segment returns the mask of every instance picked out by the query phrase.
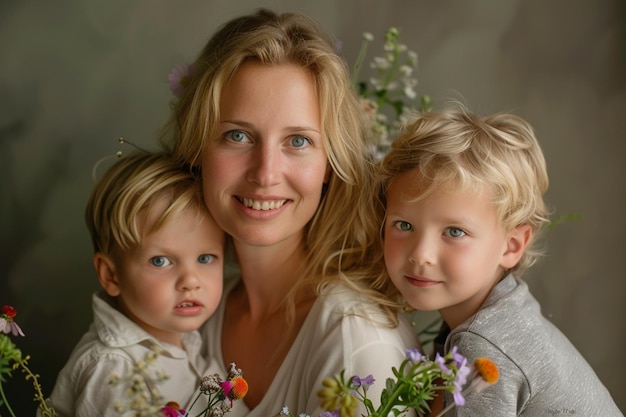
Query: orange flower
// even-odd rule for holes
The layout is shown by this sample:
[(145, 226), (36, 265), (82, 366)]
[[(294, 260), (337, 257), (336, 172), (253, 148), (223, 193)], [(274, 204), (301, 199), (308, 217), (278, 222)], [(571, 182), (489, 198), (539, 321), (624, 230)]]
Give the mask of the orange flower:
[(497, 383), (499, 376), (498, 368), (490, 359), (486, 358), (477, 358), (474, 364), (475, 368), (478, 373), (487, 383), (492, 384)]
[(233, 379), (234, 386), (231, 392), (231, 398), (236, 399), (241, 399), (247, 394), (248, 390), (248, 385), (247, 381), (243, 378), (242, 377), (238, 377)]
[(498, 381), (499, 375), (498, 369), (494, 362), (487, 358), (477, 358), (474, 363), (473, 369), (468, 378), (468, 384), (464, 388), (462, 394), (466, 395), (472, 392), (480, 393), (491, 385), (494, 384)]
[(247, 394), (248, 388), (248, 384), (246, 380), (242, 377), (236, 377), (234, 378), (220, 383), (226, 397), (230, 399), (231, 401), (241, 399)]

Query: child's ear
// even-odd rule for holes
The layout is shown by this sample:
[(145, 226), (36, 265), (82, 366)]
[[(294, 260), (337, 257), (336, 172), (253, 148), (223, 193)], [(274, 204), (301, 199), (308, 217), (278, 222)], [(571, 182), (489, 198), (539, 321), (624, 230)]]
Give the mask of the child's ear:
[(93, 259), (94, 264), (98, 277), (99, 283), (109, 296), (118, 296), (120, 293), (119, 283), (115, 264), (110, 257), (100, 252), (96, 252)]
[(526, 224), (518, 226), (507, 234), (507, 240), (506, 247), (501, 260), (500, 265), (505, 269), (513, 268), (519, 261), (523, 255), (529, 243), (533, 233), (531, 226)]

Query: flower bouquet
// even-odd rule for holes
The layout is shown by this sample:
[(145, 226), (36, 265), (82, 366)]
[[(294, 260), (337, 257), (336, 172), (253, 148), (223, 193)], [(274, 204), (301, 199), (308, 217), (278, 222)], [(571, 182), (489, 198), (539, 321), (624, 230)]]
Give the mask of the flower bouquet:
[[(453, 393), (454, 402), (439, 412), (436, 417), (442, 416), (453, 407), (465, 405), (464, 396), (472, 392), (480, 392), (498, 381), (498, 369), (492, 361), (486, 358), (479, 358), (472, 364), (468, 364), (466, 358), (454, 349), (444, 356), (437, 354), (433, 361), (420, 353), (418, 349), (407, 349), (405, 358), (398, 368), (392, 368), (394, 378), (388, 378), (385, 382), (385, 387), (381, 393), (379, 405), (375, 407), (372, 399), (368, 397), (368, 389), (375, 381), (373, 374), (365, 377), (353, 376), (346, 379), (344, 371), (323, 381), (323, 388), (316, 393), (320, 399), (322, 408), (326, 410), (320, 417), (355, 417), (360, 404), (366, 412), (365, 416), (374, 417), (403, 416), (413, 409), (420, 416), (428, 415), (431, 403), (435, 397), (446, 391)], [(288, 407), (283, 407), (278, 415), (293, 417)], [(305, 413), (298, 417), (309, 417)]]
[[(115, 405), (115, 411), (121, 415), (131, 411), (135, 417), (192, 417), (188, 412), (175, 402), (164, 403), (163, 398), (157, 390), (148, 388), (146, 378), (159, 353), (156, 350), (147, 354), (143, 360), (136, 363), (128, 375), (111, 374), (109, 384), (113, 386), (123, 384), (128, 398), (120, 398)], [(0, 410), (5, 407), (11, 417), (17, 417), (3, 391), (3, 385), (12, 374), (13, 370), (20, 368), (26, 375), (26, 379), (32, 381), (35, 392), (35, 400), (43, 417), (53, 417), (58, 414), (46, 401), (38, 380), (39, 375), (32, 372), (28, 366), (29, 356), (23, 356), (21, 350), (10, 340), (9, 333), (15, 336), (24, 336), (23, 329), (13, 320), (17, 313), (13, 307), (4, 305), (0, 314)], [(231, 364), (225, 381), (217, 374), (203, 377), (198, 393), (191, 404), (187, 407), (188, 411), (197, 404), (193, 417), (216, 417), (221, 417), (231, 409), (234, 401), (243, 398), (249, 389), (241, 369), (237, 368), (235, 362)], [(153, 379), (158, 382), (168, 378), (162, 371), (156, 370)], [(201, 396), (205, 396), (203, 404)]]

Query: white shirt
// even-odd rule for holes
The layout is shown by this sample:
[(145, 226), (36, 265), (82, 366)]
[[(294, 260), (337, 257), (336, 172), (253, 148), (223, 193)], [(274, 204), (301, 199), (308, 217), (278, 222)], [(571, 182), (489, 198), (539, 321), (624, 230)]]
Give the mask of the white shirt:
[[(206, 364), (199, 354), (201, 342), (198, 331), (183, 334), (183, 349), (159, 341), (105, 301), (106, 294), (100, 292), (93, 295), (92, 301), (94, 320), (89, 329), (74, 349), (68, 361), (58, 376), (50, 400), (59, 417), (87, 417), (102, 416), (121, 417), (115, 409), (115, 402), (120, 401), (129, 404), (126, 390), (130, 387), (130, 383), (122, 383), (117, 386), (108, 385), (109, 379), (114, 374), (124, 376), (130, 373), (137, 361), (143, 361), (147, 353), (152, 352), (151, 346), (156, 345), (162, 350), (155, 362), (147, 369), (149, 380), (161, 393), (163, 406), (167, 401), (177, 401), (183, 408), (188, 403), (206, 369)], [(156, 382), (155, 371), (163, 371), (168, 375), (168, 379), (162, 382)]]
[[(405, 349), (418, 347), (416, 333), (404, 316), (400, 317), (400, 325), (394, 329), (381, 324), (387, 321), (380, 307), (349, 288), (337, 284), (328, 287), (316, 300), (262, 401), (252, 411), (246, 406), (245, 399), (236, 401), (227, 417), (268, 417), (277, 415), (285, 405), (293, 415), (304, 413), (317, 417), (321, 412), (317, 391), (321, 389), (323, 379), (334, 376), (344, 369), (346, 378), (356, 375), (363, 377), (372, 374), (376, 380), (367, 393), (377, 407), (386, 378), (392, 376), (392, 366), (398, 367), (405, 357)], [(218, 373), (223, 379), (227, 375), (221, 349), (221, 336), (226, 302), (222, 302), (219, 308), (201, 330), (207, 349), (206, 356), (211, 364), (208, 373)], [(223, 293), (225, 298), (234, 284)], [(242, 369), (244, 378), (246, 369)]]

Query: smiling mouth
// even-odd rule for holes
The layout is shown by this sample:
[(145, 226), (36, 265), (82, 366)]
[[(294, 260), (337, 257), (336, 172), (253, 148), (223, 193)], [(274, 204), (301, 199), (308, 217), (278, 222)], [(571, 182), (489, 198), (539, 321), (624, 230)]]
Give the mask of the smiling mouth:
[(239, 201), (244, 205), (249, 208), (254, 210), (265, 211), (277, 209), (283, 206), (288, 200), (264, 200), (262, 201), (251, 199), (244, 197), (237, 197), (238, 201)]

